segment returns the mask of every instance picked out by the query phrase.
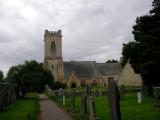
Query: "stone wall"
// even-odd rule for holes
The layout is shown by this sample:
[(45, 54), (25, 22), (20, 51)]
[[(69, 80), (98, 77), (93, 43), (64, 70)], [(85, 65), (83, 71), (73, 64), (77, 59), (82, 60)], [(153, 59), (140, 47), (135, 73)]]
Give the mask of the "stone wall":
[(133, 69), (129, 63), (126, 63), (126, 64), (120, 76), (120, 80), (118, 82), (119, 85), (134, 86), (142, 86), (142, 79), (140, 75), (135, 73)]

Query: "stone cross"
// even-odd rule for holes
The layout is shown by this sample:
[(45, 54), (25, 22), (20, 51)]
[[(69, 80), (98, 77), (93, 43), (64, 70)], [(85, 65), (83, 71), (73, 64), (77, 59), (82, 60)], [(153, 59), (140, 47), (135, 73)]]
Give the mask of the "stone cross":
[(112, 120), (121, 120), (120, 104), (120, 96), (118, 88), (116, 82), (113, 80), (108, 80), (108, 95), (110, 108), (111, 110)]
[(81, 105), (81, 114), (84, 115), (87, 113), (87, 95), (86, 94), (82, 94)]
[(96, 115), (96, 109), (95, 105), (94, 98), (91, 96), (89, 100), (90, 105), (89, 103), (90, 111), (90, 120), (97, 120)]

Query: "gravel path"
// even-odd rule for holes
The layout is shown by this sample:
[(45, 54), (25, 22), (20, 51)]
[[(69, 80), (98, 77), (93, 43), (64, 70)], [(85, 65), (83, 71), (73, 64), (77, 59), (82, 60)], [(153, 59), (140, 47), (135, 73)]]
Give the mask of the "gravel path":
[(65, 111), (60, 108), (51, 100), (45, 95), (44, 94), (40, 94), (39, 97), (40, 111), (41, 111), (40, 120), (73, 120)]

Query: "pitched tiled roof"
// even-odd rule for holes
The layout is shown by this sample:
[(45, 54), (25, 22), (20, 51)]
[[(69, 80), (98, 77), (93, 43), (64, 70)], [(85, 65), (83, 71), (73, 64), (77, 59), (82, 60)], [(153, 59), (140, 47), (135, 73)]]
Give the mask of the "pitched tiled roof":
[(69, 61), (71, 62), (66, 62), (62, 63), (64, 64), (64, 75), (65, 79), (69, 79), (67, 78), (73, 73), (79, 78), (98, 78), (98, 73), (102, 74), (103, 75), (120, 75), (120, 74), (122, 70), (122, 68), (120, 64), (118, 63), (97, 63), (94, 61)]
[(98, 76), (96, 69), (96, 66), (95, 61), (73, 61), (69, 62), (64, 62), (64, 74), (65, 78), (68, 78), (72, 73), (73, 72), (77, 77), (82, 78), (97, 78)]
[(96, 63), (97, 68), (99, 73), (103, 75), (120, 75), (121, 71), (122, 71), (122, 67), (120, 63)]

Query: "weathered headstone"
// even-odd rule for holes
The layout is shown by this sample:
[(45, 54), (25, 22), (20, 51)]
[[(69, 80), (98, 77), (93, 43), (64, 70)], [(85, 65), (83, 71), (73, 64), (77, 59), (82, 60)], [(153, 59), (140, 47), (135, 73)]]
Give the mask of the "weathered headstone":
[(65, 95), (63, 95), (63, 105), (65, 105)]
[(124, 99), (124, 95), (125, 89), (124, 85), (121, 85), (119, 89), (120, 93), (120, 97), (122, 101)]
[(103, 90), (102, 89), (99, 93), (100, 98), (103, 94)]
[(63, 99), (64, 91), (61, 87), (60, 89), (60, 95), (59, 95), (62, 102), (63, 102)]
[(139, 92), (137, 94), (137, 101), (140, 105), (142, 102), (142, 94), (143, 93)]
[(160, 87), (154, 87), (154, 93), (155, 99), (154, 106), (156, 107), (160, 107)]
[(97, 88), (96, 91), (96, 96), (99, 97), (99, 92)]
[(72, 94), (72, 109), (75, 110), (75, 89), (73, 89)]
[(120, 104), (120, 96), (118, 88), (116, 82), (113, 80), (108, 80), (108, 93), (109, 103), (111, 111), (112, 116), (112, 120), (121, 120)]
[(89, 89), (89, 95), (92, 95), (92, 86), (90, 84)]
[(86, 88), (86, 92), (88, 96), (89, 94), (89, 85), (87, 83)]
[(145, 98), (146, 94), (145, 86), (142, 86), (141, 88), (142, 98)]
[(97, 120), (96, 115), (96, 109), (94, 99), (91, 95), (89, 100), (90, 114), (90, 120)]
[(82, 94), (81, 105), (81, 114), (84, 115), (87, 113), (87, 95), (86, 94)]

